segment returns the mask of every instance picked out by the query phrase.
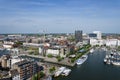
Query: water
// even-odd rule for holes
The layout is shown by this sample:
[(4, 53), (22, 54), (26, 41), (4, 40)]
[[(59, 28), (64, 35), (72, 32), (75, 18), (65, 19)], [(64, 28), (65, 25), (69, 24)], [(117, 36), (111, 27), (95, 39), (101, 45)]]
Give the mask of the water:
[(5, 54), (9, 54), (11, 52), (5, 49), (4, 50), (0, 50), (0, 57)]
[(90, 53), (89, 56), (86, 62), (84, 63), (80, 66), (74, 66), (72, 69), (71, 67), (72, 71), (69, 76), (65, 77), (61, 76), (62, 77), (55, 78), (52, 80), (120, 80), (120, 67), (111, 65), (107, 65), (103, 63), (103, 60), (105, 56), (106, 52), (105, 52), (101, 50), (97, 50), (94, 52), (95, 53), (91, 55)]
[(43, 60), (39, 58), (37, 58), (27, 56), (19, 56), (24, 59), (28, 59), (33, 60), (39, 62)]

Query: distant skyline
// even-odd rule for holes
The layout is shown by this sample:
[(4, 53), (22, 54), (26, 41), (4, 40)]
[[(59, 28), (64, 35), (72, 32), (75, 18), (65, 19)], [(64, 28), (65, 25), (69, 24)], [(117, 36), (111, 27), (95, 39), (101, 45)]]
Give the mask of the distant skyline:
[(120, 0), (0, 0), (0, 33), (43, 33), (44, 30), (47, 33), (74, 33), (75, 30), (83, 30), (84, 33), (90, 33), (94, 31), (100, 31), (104, 33), (120, 33)]

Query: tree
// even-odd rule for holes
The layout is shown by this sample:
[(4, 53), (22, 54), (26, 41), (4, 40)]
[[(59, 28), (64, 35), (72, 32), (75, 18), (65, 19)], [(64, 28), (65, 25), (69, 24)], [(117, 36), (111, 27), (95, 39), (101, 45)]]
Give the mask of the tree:
[(34, 74), (32, 77), (32, 80), (37, 80)]
[(4, 78), (3, 77), (1, 73), (0, 75), (0, 79)]
[(59, 56), (55, 57), (57, 58), (58, 62), (62, 60), (63, 58)]
[(23, 45), (23, 43), (18, 41), (19, 42), (14, 42), (16, 43), (12, 46), (15, 47), (21, 47), (19, 46)]
[(47, 56), (48, 58), (52, 58), (54, 56), (52, 54), (48, 54)]
[(39, 73), (38, 71), (38, 79), (41, 78), (43, 78), (45, 76), (44, 72), (40, 71)]
[(51, 73), (52, 73), (56, 70), (55, 67), (56, 66), (54, 66), (50, 68), (49, 71)]

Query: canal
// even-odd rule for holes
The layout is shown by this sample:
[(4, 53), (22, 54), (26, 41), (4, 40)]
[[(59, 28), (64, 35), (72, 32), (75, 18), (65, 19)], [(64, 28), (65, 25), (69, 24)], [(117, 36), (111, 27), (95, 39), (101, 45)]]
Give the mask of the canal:
[(53, 79), (54, 80), (120, 80), (120, 67), (111, 65), (107, 65), (103, 63), (103, 59), (104, 59), (106, 53), (108, 53), (104, 51), (99, 49), (100, 50), (94, 50), (96, 51), (92, 54), (89, 54), (89, 56), (86, 62), (79, 66), (77, 66), (77, 65), (71, 68), (72, 70), (72, 71), (69, 76), (65, 77), (61, 76)]
[(0, 57), (5, 54), (9, 54), (11, 52), (9, 50), (3, 49), (5, 50), (0, 50)]

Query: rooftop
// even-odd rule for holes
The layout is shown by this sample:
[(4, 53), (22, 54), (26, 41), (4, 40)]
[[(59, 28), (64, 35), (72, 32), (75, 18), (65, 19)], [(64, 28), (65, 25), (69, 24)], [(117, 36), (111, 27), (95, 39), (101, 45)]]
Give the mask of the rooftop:
[(34, 61), (30, 61), (25, 60), (15, 63), (15, 65), (22, 66), (26, 64), (32, 63)]

